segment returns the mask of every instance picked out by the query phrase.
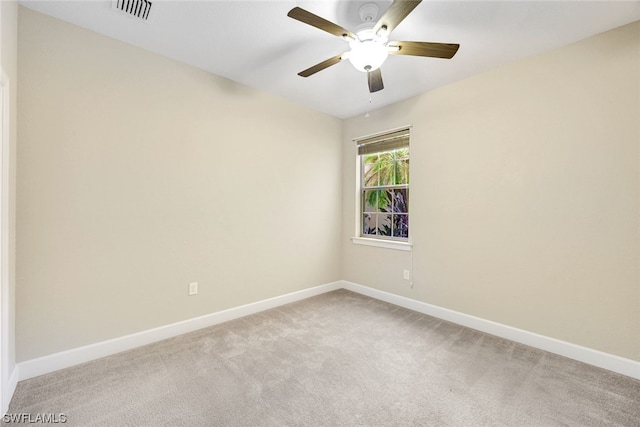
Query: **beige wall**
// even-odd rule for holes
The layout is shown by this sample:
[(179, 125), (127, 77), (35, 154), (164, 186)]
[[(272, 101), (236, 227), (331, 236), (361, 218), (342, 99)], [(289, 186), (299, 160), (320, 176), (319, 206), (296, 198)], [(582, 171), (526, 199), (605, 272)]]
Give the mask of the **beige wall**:
[(16, 195), (16, 153), (17, 131), (17, 90), (18, 86), (17, 71), (18, 8), (17, 1), (0, 1), (0, 63), (9, 80), (10, 91), (9, 126), (9, 205), (8, 220), (9, 224), (8, 247), (8, 299), (7, 303), (8, 309), (7, 317), (9, 321), (6, 327), (8, 334), (8, 359), (6, 363), (7, 372), (3, 372), (3, 379), (8, 381), (8, 377), (12, 372), (15, 365), (15, 271), (16, 239), (15, 235), (16, 221), (15, 217)]
[[(341, 121), (326, 115), (23, 8), (19, 8), (19, 36), (20, 104), (18, 170), (17, 359), (21, 361), (339, 280), (341, 212)], [(188, 297), (188, 282), (199, 281), (200, 295)]]
[[(20, 9), (19, 37), (20, 96), (18, 180), (17, 313), (17, 359), (22, 361), (336, 280), (341, 278), (631, 359), (640, 360), (640, 165), (640, 23), (633, 24), (549, 53), (478, 76), (344, 122), (23, 8)], [(412, 123), (411, 230), (415, 250), (411, 253), (353, 245), (355, 148), (350, 139)], [(200, 295), (187, 297), (187, 283), (200, 282)], [(413, 289), (401, 278), (403, 269), (413, 269)]]
[[(551, 337), (640, 361), (640, 287), (639, 264), (640, 26), (638, 22), (558, 50), (453, 84), (377, 111), (345, 121), (343, 136), (343, 278), (351, 281)], [(354, 202), (355, 148), (352, 138), (408, 124), (413, 124), (411, 147), (411, 235), (415, 246), (412, 254), (351, 244), (349, 239), (354, 233)], [(414, 289), (402, 279), (402, 270), (411, 268), (413, 255)]]

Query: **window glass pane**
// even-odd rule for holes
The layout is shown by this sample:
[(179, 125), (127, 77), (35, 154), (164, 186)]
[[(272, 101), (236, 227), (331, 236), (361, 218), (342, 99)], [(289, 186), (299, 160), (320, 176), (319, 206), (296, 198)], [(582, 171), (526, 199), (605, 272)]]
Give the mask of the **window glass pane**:
[(398, 185), (405, 184), (409, 184), (409, 159), (400, 159), (395, 162), (395, 180), (394, 184)]
[(399, 159), (408, 159), (409, 157), (409, 148), (402, 148), (397, 150), (396, 151), (396, 158)]
[(392, 215), (384, 214), (378, 214), (378, 225), (377, 229), (378, 235), (383, 236), (391, 236), (392, 232)]
[(374, 187), (379, 185), (379, 171), (377, 167), (378, 159), (378, 153), (377, 153), (364, 156), (363, 167), (363, 171), (364, 187)]
[(377, 168), (379, 176), (381, 186), (388, 185), (395, 185), (395, 150), (393, 151), (379, 153), (379, 157), (374, 167)]
[(379, 190), (366, 190), (362, 193), (364, 194), (363, 199), (363, 205), (364, 209), (363, 212), (376, 212), (378, 204), (378, 196)]
[(376, 233), (376, 221), (375, 214), (364, 214), (363, 217), (363, 229), (362, 231), (363, 235), (375, 235)]
[(408, 214), (397, 214), (393, 216), (393, 237), (408, 238)]
[(396, 189), (393, 193), (393, 213), (408, 213), (408, 209), (407, 190), (405, 189)]
[(392, 210), (393, 204), (393, 190), (378, 190), (378, 212), (387, 212), (391, 213), (393, 209)]

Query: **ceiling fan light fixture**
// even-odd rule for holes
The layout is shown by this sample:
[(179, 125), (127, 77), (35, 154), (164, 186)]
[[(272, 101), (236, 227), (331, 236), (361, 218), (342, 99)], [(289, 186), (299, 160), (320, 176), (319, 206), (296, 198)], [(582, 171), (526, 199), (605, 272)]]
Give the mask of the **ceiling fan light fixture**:
[(357, 70), (366, 73), (370, 94), (385, 89), (380, 68), (390, 53), (396, 55), (430, 57), (450, 59), (456, 54), (460, 44), (446, 43), (403, 41), (389, 41), (389, 36), (398, 25), (420, 4), (422, 0), (393, 0), (383, 15), (378, 20), (379, 6), (370, 0), (359, 7), (359, 11), (362, 22), (354, 33), (336, 24), (299, 7), (294, 7), (288, 12), (287, 16), (349, 42), (350, 50), (339, 55), (332, 57), (298, 73), (302, 77), (308, 77), (318, 72), (348, 59)]
[(350, 42), (351, 51), (349, 52), (348, 59), (356, 69), (362, 72), (368, 72), (376, 70), (384, 63), (388, 56), (388, 50), (386, 46), (387, 39), (375, 35), (371, 29), (362, 31), (357, 34), (357, 39)]

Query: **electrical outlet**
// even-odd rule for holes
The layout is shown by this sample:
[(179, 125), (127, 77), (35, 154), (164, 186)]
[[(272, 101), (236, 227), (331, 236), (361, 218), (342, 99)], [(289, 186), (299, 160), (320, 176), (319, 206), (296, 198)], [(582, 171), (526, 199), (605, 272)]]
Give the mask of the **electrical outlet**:
[(410, 271), (408, 270), (404, 270), (403, 273), (403, 279), (406, 280), (410, 280)]
[(189, 295), (194, 295), (198, 294), (198, 282), (193, 282), (189, 283)]

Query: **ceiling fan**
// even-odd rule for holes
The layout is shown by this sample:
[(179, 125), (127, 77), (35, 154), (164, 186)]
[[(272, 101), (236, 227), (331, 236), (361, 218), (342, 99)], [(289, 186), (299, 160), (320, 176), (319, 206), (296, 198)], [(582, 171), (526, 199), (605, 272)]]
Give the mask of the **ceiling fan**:
[[(423, 0), (395, 0), (375, 25), (364, 25), (365, 28), (355, 33), (299, 7), (295, 7), (288, 12), (287, 16), (341, 38), (349, 43), (350, 50), (319, 63), (299, 73), (300, 77), (308, 77), (342, 61), (347, 58), (357, 70), (367, 73), (368, 78), (369, 92), (376, 92), (384, 88), (380, 67), (384, 62), (389, 54), (418, 56), (451, 59), (459, 49), (459, 44), (406, 41), (389, 41), (390, 34)], [(361, 17), (367, 22), (367, 14), (365, 7), (374, 6), (377, 14), (377, 4), (368, 3), (361, 8)]]

